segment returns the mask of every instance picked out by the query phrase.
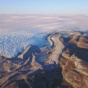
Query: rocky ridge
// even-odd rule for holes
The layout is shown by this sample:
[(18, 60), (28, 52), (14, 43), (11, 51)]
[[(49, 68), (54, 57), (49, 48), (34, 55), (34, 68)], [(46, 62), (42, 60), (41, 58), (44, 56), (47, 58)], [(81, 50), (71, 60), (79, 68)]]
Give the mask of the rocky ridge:
[[(60, 61), (60, 65), (62, 69), (62, 73), (64, 80), (74, 88), (87, 88), (88, 86), (88, 36), (84, 36), (83, 34), (75, 34), (69, 37), (69, 39), (65, 38), (64, 37), (63, 41), (64, 42), (66, 46), (62, 54), (61, 53)], [(67, 40), (67, 43), (65, 42), (64, 41)]]
[(87, 60), (88, 54), (88, 36), (81, 32), (63, 32), (59, 33), (55, 33), (51, 34), (47, 37), (47, 39), (50, 43), (50, 46), (45, 46), (41, 48), (38, 48), (40, 47), (34, 45), (32, 46), (28, 46), (22, 53), (17, 56), (12, 58), (8, 58), (1, 56), (0, 59), (0, 88), (87, 88), (88, 86), (88, 58)]

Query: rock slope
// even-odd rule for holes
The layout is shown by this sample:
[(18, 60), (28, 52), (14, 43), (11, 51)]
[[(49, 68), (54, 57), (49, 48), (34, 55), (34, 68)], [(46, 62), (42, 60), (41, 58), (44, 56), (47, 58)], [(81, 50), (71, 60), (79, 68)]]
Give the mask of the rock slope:
[(8, 58), (1, 56), (0, 57), (0, 88), (87, 88), (88, 86), (88, 35), (84, 33), (80, 32), (63, 32), (59, 33), (53, 33), (48, 36), (47, 37), (48, 42), (49, 40), (50, 46), (45, 46), (41, 48), (38, 48), (40, 47), (34, 45), (30, 46), (29, 46), (21, 53), (15, 57), (13, 58)]
[[(65, 85), (61, 85), (62, 79), (62, 75), (60, 70), (61, 70), (58, 64), (58, 57), (62, 49), (63, 49), (63, 45), (60, 44), (62, 44), (63, 43), (59, 44), (59, 39), (60, 35), (59, 34), (55, 35), (57, 34), (51, 34), (47, 39), (49, 40), (50, 44), (50, 46), (44, 46), (43, 48), (39, 48), (39, 47), (32, 45), (34, 46), (30, 46), (25, 49), (22, 53), (23, 54), (19, 54), (17, 57), (11, 58), (1, 58), (0, 67), (0, 88), (55, 88), (59, 86), (60, 88), (60, 86), (64, 86)], [(59, 49), (59, 46), (61, 45), (62, 46), (60, 50)], [(38, 59), (42, 59), (42, 61), (40, 60)], [(57, 51), (59, 50), (59, 52)]]
[[(71, 36), (66, 38), (63, 38), (63, 41), (64, 43), (66, 46), (62, 54), (61, 53), (60, 61), (60, 65), (62, 69), (62, 72), (64, 80), (71, 86), (74, 88), (88, 88), (88, 36), (84, 36), (83, 34), (75, 34)], [(67, 42), (64, 42), (65, 41), (67, 40)]]

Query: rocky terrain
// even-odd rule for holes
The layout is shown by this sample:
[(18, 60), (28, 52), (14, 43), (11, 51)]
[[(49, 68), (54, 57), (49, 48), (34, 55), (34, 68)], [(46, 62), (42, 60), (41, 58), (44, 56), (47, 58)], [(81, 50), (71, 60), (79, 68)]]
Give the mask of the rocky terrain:
[(62, 32), (58, 33), (53, 33), (48, 35), (47, 37), (47, 41), (49, 41), (50, 45), (51, 46), (45, 46), (41, 48), (35, 45), (29, 46), (21, 53), (19, 53), (16, 57), (8, 58), (1, 55), (0, 58), (0, 88), (87, 88), (88, 86), (88, 47), (88, 34), (83, 32)]
[(61, 53), (60, 61), (60, 65), (62, 69), (62, 73), (64, 80), (74, 88), (88, 88), (88, 35), (86, 35), (79, 33), (80, 34), (75, 34), (71, 36), (68, 38), (63, 38), (63, 42), (66, 46), (62, 54)]

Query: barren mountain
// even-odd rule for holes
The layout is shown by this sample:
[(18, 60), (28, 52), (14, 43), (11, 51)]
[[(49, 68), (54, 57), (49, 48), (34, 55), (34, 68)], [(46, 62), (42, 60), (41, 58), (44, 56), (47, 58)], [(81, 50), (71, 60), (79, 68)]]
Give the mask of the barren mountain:
[[(62, 73), (64, 80), (74, 88), (87, 88), (88, 86), (88, 38), (87, 34), (85, 37), (83, 34), (75, 34), (71, 36), (70, 36), (68, 40), (68, 37), (63, 39), (63, 41), (66, 45), (65, 50), (64, 48), (62, 55), (61, 53), (60, 62), (59, 60), (60, 64), (60, 65), (62, 69)], [(66, 43), (64, 42), (66, 39), (67, 41)]]
[(39, 47), (35, 45), (32, 45), (25, 48), (22, 53), (20, 53), (16, 56), (11, 58), (5, 57), (1, 55), (0, 58), (0, 88), (87, 88), (88, 86), (88, 58), (87, 60), (88, 54), (88, 35), (83, 32), (62, 32), (58, 33), (53, 33), (48, 35), (46, 39), (49, 41), (50, 45), (48, 46)]

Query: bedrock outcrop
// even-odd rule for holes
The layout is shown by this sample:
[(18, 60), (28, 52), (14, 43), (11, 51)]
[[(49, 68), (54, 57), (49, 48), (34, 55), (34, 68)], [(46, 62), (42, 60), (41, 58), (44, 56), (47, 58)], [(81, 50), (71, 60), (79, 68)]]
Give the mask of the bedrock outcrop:
[(69, 85), (73, 88), (88, 88), (88, 38), (87, 34), (85, 37), (83, 34), (76, 34), (69, 36), (70, 37), (62, 38), (62, 42), (65, 44), (65, 48), (62, 53), (60, 58), (60, 62), (59, 62), (62, 69), (62, 72), (63, 78), (68, 84)]
[(80, 32), (63, 32), (61, 33), (53, 33), (48, 36), (47, 39), (50, 43), (50, 46), (39, 47), (35, 45), (29, 46), (22, 52), (18, 55), (16, 57), (8, 58), (4, 57), (0, 55), (0, 88), (88, 88), (88, 35)]
[[(58, 88), (56, 87), (63, 88), (61, 87), (65, 88), (68, 86), (64, 84), (62, 84), (63, 82), (62, 78), (61, 69), (58, 63), (59, 62), (58, 58), (64, 47), (62, 43), (59, 39), (61, 35), (57, 34), (50, 34), (47, 38), (50, 43), (50, 46), (45, 46), (41, 48), (38, 48), (40, 47), (34, 45), (30, 46), (29, 46), (21, 53), (17, 56), (12, 58), (1, 58), (0, 63), (0, 88)], [(60, 46), (60, 50), (59, 48)]]

